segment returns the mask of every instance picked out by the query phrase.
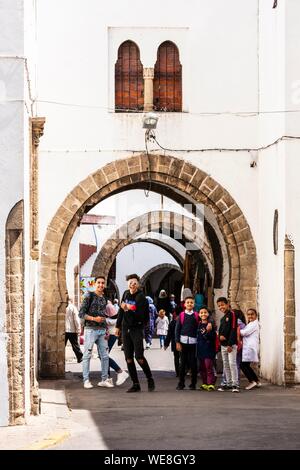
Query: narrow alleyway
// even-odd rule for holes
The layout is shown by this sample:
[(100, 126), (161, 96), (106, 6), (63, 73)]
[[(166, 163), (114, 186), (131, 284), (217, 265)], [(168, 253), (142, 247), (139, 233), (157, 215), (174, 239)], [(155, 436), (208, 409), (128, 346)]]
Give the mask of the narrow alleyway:
[[(82, 386), (80, 365), (73, 363), (72, 351), (68, 351), (66, 370), (66, 380), (60, 382), (65, 386), (68, 405), (72, 411), (72, 429), (69, 439), (52, 448), (59, 449), (191, 449), (300, 449), (300, 388), (287, 389), (264, 383), (260, 389), (249, 391), (242, 390), (240, 394), (194, 391), (186, 390), (182, 392), (175, 391), (176, 379), (172, 370), (172, 353), (159, 350), (157, 339), (154, 348), (146, 352), (156, 380), (157, 390), (153, 393), (148, 393), (146, 381), (141, 375), (142, 393), (126, 394), (129, 382), (113, 389), (100, 389), (96, 386), (90, 390), (84, 390)], [(93, 358), (92, 363), (92, 381), (95, 385), (98, 381), (98, 358)], [(120, 364), (125, 365), (122, 351), (116, 347), (113, 356)], [(242, 386), (247, 385), (243, 378)]]

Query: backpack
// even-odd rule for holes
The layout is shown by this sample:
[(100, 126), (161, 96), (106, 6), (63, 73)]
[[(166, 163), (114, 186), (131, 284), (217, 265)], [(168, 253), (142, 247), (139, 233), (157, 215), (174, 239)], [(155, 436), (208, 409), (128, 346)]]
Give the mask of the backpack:
[[(185, 313), (186, 312), (182, 311), (179, 316), (180, 321), (181, 325), (182, 325), (184, 321), (184, 317)], [(199, 323), (199, 316), (197, 312), (194, 312), (194, 316), (197, 323)]]
[(221, 348), (221, 345), (218, 334), (216, 331), (215, 344), (215, 352), (217, 353), (219, 352)]

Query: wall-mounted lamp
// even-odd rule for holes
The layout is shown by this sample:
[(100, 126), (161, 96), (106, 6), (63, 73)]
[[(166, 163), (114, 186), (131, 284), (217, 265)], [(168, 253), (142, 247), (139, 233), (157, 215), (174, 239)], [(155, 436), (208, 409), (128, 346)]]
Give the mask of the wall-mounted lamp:
[(159, 116), (155, 113), (149, 112), (150, 113), (146, 113), (143, 118), (143, 128), (150, 130), (156, 129), (157, 124)]

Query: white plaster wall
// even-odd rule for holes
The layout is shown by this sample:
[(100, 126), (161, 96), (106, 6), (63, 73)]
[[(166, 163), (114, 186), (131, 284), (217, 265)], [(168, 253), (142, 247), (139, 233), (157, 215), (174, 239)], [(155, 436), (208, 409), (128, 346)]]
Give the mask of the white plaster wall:
[[(300, 226), (298, 215), (299, 189), (296, 180), (300, 168), (299, 157), (299, 141), (286, 141), (260, 153), (258, 162), (259, 184), (259, 223), (260, 229), (258, 241), (259, 271), (259, 303), (261, 327), (261, 369), (263, 374), (274, 382), (281, 383), (283, 379), (284, 349), (283, 322), (284, 316), (284, 239), (286, 233), (290, 234), (298, 246), (299, 230)], [(260, 0), (260, 25), (259, 72), (260, 76), (259, 89), (260, 109), (263, 113), (259, 120), (259, 145), (270, 143), (283, 135), (300, 136), (300, 116), (298, 112), (290, 112), (299, 109), (300, 98), (297, 79), (300, 72), (298, 57), (300, 38), (298, 24), (300, 9), (299, 1), (287, 0), (278, 3), (278, 7), (270, 12), (266, 1)], [(272, 248), (273, 214), (276, 208), (279, 212), (279, 254), (274, 255)], [(299, 262), (296, 250), (296, 310), (299, 311), (299, 294), (297, 290), (299, 283)], [(297, 331), (299, 335), (299, 312), (296, 318)], [(272, 114), (265, 111), (277, 111)], [(287, 109), (288, 113), (279, 112)]]
[(284, 112), (280, 112), (286, 109), (285, 97), (286, 83), (286, 45), (285, 41), (286, 35), (285, 0), (278, 3), (277, 8), (273, 10), (267, 1), (259, 0), (259, 48), (258, 52), (259, 70), (259, 108), (260, 112), (259, 123), (259, 146), (267, 145), (275, 141), (285, 133), (285, 122), (286, 116)]
[(155, 265), (165, 263), (173, 264), (178, 266), (178, 264), (174, 258), (168, 253), (166, 251), (155, 245), (151, 245), (148, 243), (139, 243), (130, 245), (123, 248), (118, 255), (116, 261), (116, 281), (121, 295), (127, 287), (126, 275), (133, 273), (137, 273), (141, 278), (147, 271), (155, 266)]
[[(180, 1), (154, 1), (146, 16), (143, 3), (137, 1), (125, 2), (117, 1), (104, 9), (101, 2), (90, 0), (88, 9), (82, 8), (82, 0), (45, 1), (39, 0), (38, 5), (38, 40), (39, 56), (38, 79), (38, 99), (53, 103), (38, 103), (39, 114), (47, 116), (47, 133), (41, 144), (40, 165), (41, 171), (41, 239), (43, 239), (47, 225), (67, 193), (89, 173), (118, 158), (131, 156), (130, 150), (144, 150), (144, 131), (141, 126), (142, 114), (111, 113), (111, 104), (113, 97), (113, 87), (110, 83), (118, 43), (130, 34), (132, 39), (137, 41), (145, 64), (149, 66), (154, 60), (158, 42), (169, 37), (179, 45), (183, 68), (184, 86), (183, 93), (186, 113), (161, 113), (156, 136), (161, 144), (172, 149), (200, 149), (206, 147), (255, 147), (257, 140), (257, 116), (239, 114), (258, 110), (257, 81), (257, 1), (243, 3), (237, 0), (194, 1), (184, 4)], [(249, 165), (249, 153), (187, 153), (183, 151), (173, 154), (179, 157), (188, 159), (209, 173), (237, 197), (247, 217), (251, 218), (255, 204), (249, 201), (250, 188), (255, 184)], [(204, 115), (198, 113), (226, 113)], [(255, 224), (254, 216), (250, 222)]]
[(0, 426), (8, 425), (8, 411), (9, 413), (7, 370), (7, 339), (5, 327), (6, 308), (5, 259), (5, 227), (8, 215), (17, 202), (23, 198), (23, 160), (24, 106), (24, 65), (22, 59), (15, 58), (15, 56), (23, 57), (23, 0), (0, 0), (0, 7), (0, 291), (4, 294), (0, 296), (0, 422)]
[(290, 111), (286, 116), (286, 134), (300, 136), (300, 63), (299, 59), (300, 37), (299, 29), (300, 7), (300, 2), (296, 0), (286, 0), (285, 5), (285, 17), (287, 26), (285, 34), (286, 42), (286, 93), (285, 97), (286, 101), (286, 108)]
[[(257, 243), (259, 286), (259, 307), (261, 330), (261, 371), (264, 376), (274, 382), (281, 383), (283, 379), (283, 339), (284, 297), (284, 278), (283, 274), (285, 225), (285, 190), (284, 143), (259, 152), (257, 172), (259, 181), (259, 194), (257, 218), (259, 226), (259, 234)], [(259, 120), (259, 141), (261, 146), (274, 141), (284, 134), (285, 126), (285, 115), (280, 113), (269, 113), (269, 111), (284, 110), (285, 106), (285, 21), (284, 2), (280, 2), (276, 9), (271, 9), (267, 2), (260, 1), (259, 36), (259, 101), (261, 114)], [(277, 256), (273, 251), (273, 221), (275, 208), (279, 213), (279, 228), (278, 233), (279, 247)]]
[[(284, 310), (284, 250), (285, 228), (285, 148), (282, 144), (277, 147), (263, 152), (259, 159), (259, 206), (258, 217), (260, 224), (259, 242), (257, 245), (259, 277), (259, 307), (261, 331), (261, 369), (263, 376), (277, 383), (281, 383), (283, 379), (283, 351), (284, 339), (283, 332)], [(275, 208), (279, 214), (278, 243), (278, 252), (276, 256), (273, 251), (273, 220)]]

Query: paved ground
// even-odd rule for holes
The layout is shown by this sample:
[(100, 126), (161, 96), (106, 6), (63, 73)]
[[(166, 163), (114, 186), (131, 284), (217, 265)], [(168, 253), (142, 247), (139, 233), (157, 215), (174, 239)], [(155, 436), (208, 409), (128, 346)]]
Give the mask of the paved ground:
[[(141, 373), (142, 392), (137, 394), (126, 394), (129, 382), (113, 389), (101, 389), (83, 390), (77, 364), (67, 364), (66, 370), (73, 371), (66, 383), (66, 395), (75, 423), (89, 427), (88, 447), (93, 449), (101, 434), (106, 449), (257, 449), (300, 449), (300, 388), (286, 389), (264, 383), (261, 389), (242, 391), (239, 395), (229, 392), (175, 391), (177, 381), (173, 371), (173, 357), (171, 353), (159, 350), (157, 340), (154, 349), (145, 352), (154, 371), (157, 389), (154, 393), (148, 393), (146, 381)], [(82, 437), (81, 433), (56, 447), (61, 449), (86, 448), (86, 438), (81, 441)], [(123, 366), (124, 364), (123, 353), (117, 348), (112, 356)], [(99, 375), (95, 371), (92, 376), (93, 384), (97, 383)], [(98, 360), (94, 360), (93, 365), (94, 370), (98, 368)]]
[[(156, 343), (156, 348), (145, 352), (154, 371), (157, 389), (154, 393), (148, 393), (145, 379), (141, 373), (142, 392), (137, 394), (127, 394), (126, 390), (130, 383), (111, 389), (101, 389), (97, 387), (90, 390), (82, 389), (81, 366), (74, 361), (72, 351), (67, 350), (66, 380), (54, 381), (42, 381), (40, 385), (43, 393), (42, 416), (36, 419), (35, 424), (27, 428), (26, 439), (19, 430), (24, 427), (0, 429), (1, 448), (28, 448), (34, 444), (38, 448), (63, 449), (123, 449), (172, 450), (217, 449), (300, 449), (300, 388), (286, 389), (265, 383), (261, 388), (249, 391), (243, 391), (239, 394), (185, 390), (181, 392), (175, 390), (177, 381), (172, 370), (172, 353), (159, 350)], [(92, 361), (91, 381), (95, 384), (99, 381), (99, 360), (95, 357)], [(121, 365), (125, 365), (123, 353), (117, 348), (112, 355)]]

